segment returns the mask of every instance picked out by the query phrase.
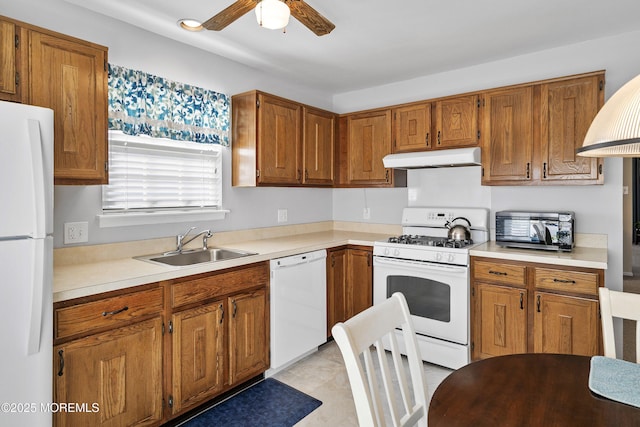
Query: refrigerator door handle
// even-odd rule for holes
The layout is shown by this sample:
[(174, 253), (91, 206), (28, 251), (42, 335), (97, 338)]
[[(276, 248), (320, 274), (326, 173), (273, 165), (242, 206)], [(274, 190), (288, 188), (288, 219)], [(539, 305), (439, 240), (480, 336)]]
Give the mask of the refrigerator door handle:
[(46, 225), (47, 227), (47, 213), (50, 207), (48, 205), (51, 198), (47, 193), (51, 190), (45, 184), (45, 178), (44, 174), (46, 169), (44, 157), (43, 153), (42, 138), (40, 130), (40, 121), (32, 119), (27, 119), (28, 138), (30, 143), (32, 166), (33, 188), (35, 211), (36, 209), (34, 229), (35, 234), (34, 237), (41, 238), (47, 234)]
[(31, 295), (31, 308), (29, 329), (27, 354), (35, 354), (39, 352), (41, 343), (43, 322), (43, 315), (45, 311), (45, 297), (46, 293), (50, 287), (48, 281), (52, 281), (52, 276), (47, 270), (47, 266), (52, 259), (52, 236), (45, 239), (33, 239), (33, 273), (31, 287), (30, 291)]

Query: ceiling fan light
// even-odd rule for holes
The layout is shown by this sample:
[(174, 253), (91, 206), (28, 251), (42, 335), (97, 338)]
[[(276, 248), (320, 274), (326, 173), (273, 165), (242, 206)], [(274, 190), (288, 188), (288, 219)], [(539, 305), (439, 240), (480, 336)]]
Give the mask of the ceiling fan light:
[(194, 32), (201, 31), (204, 29), (201, 22), (189, 18), (185, 18), (178, 21), (178, 25), (183, 29)]
[(256, 18), (259, 25), (265, 28), (272, 29), (281, 29), (287, 26), (290, 15), (290, 9), (285, 3), (279, 0), (263, 0), (255, 7)]
[(640, 157), (640, 74), (619, 89), (605, 104), (600, 110), (592, 122), (586, 134), (582, 147), (577, 150), (577, 155), (585, 157)]

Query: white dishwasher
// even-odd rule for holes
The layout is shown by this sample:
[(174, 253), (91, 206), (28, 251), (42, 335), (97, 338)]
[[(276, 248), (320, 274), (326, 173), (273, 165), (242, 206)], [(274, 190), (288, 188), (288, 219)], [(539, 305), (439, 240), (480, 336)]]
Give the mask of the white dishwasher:
[(271, 277), (270, 284), (270, 328), (271, 367), (264, 375), (268, 377), (314, 351), (327, 340), (326, 322), (326, 249), (272, 260), (270, 264)]

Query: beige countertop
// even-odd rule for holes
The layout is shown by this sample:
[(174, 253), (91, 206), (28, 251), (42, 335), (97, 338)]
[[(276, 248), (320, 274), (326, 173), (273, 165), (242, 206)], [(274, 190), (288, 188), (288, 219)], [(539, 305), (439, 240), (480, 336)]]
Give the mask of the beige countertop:
[[(387, 238), (395, 233), (391, 232), (385, 233), (342, 230), (326, 230), (276, 237), (261, 238), (231, 243), (218, 244), (214, 239), (211, 245), (254, 252), (258, 254), (236, 259), (183, 267), (167, 266), (139, 260), (129, 257), (112, 257), (105, 259), (67, 255), (63, 257), (78, 260), (75, 262), (68, 260), (54, 263), (53, 300), (57, 302), (126, 288), (161, 281), (243, 265), (301, 253), (349, 244), (372, 246), (374, 241)], [(83, 247), (75, 247), (75, 252), (79, 255)], [(142, 255), (156, 252), (143, 252), (136, 255)], [(87, 253), (95, 248), (86, 248)], [(107, 251), (109, 245), (104, 245)]]
[[(234, 267), (291, 255), (349, 244), (371, 246), (377, 240), (382, 240), (401, 233), (401, 226), (329, 222), (216, 233), (210, 241), (210, 246), (250, 251), (257, 255), (210, 263), (205, 263), (182, 267), (164, 265), (133, 259), (133, 256), (161, 253), (175, 248), (174, 237), (154, 240), (62, 248), (54, 250), (53, 300), (58, 302), (136, 286)], [(503, 248), (490, 241), (470, 249), (470, 256), (476, 256), (601, 269), (607, 269), (607, 248), (604, 240), (604, 246), (592, 247), (577, 247), (570, 253), (547, 252), (538, 250)]]
[(475, 256), (540, 263), (600, 269), (607, 269), (607, 251), (606, 247), (576, 247), (570, 252), (560, 252), (529, 249), (506, 248), (497, 245), (493, 240), (470, 249), (470, 255)]

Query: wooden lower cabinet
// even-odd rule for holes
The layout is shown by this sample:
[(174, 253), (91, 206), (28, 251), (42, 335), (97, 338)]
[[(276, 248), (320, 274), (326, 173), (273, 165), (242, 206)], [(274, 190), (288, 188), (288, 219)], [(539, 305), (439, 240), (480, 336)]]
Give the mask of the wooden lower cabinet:
[(160, 316), (139, 323), (79, 339), (54, 347), (54, 401), (58, 403), (87, 404), (90, 410), (77, 412), (58, 411), (54, 416), (54, 423), (58, 426), (104, 426), (157, 425), (162, 419), (163, 386), (162, 361), (162, 320)]
[(264, 372), (269, 366), (269, 263), (263, 262), (143, 286), (54, 304), (54, 354), (53, 363), (54, 403), (87, 404), (89, 409), (97, 408), (96, 412), (57, 412), (54, 416), (54, 426), (158, 426)]
[(525, 289), (512, 288), (481, 283), (475, 287), (476, 321), (477, 319), (474, 350), (480, 359), (493, 356), (521, 353), (525, 353), (527, 349), (527, 326), (526, 293)]
[(331, 329), (336, 323), (344, 321), (373, 305), (373, 285), (372, 252), (370, 248), (353, 246), (337, 248), (328, 251), (327, 262), (327, 336), (331, 336)]
[(225, 336), (224, 313), (224, 302), (218, 301), (172, 315), (173, 335), (173, 365), (172, 369), (173, 381), (172, 412), (176, 413), (200, 403), (207, 398), (213, 397), (224, 388)]
[(230, 314), (229, 326), (230, 380), (231, 386), (239, 383), (263, 372), (269, 367), (269, 327), (267, 306), (268, 301), (265, 289), (261, 289), (254, 292), (236, 295), (228, 298)]
[(534, 352), (573, 354), (589, 356), (598, 354), (598, 343), (600, 320), (598, 314), (598, 304), (596, 300), (577, 297), (558, 295), (542, 292), (535, 292), (534, 332)]
[(598, 287), (604, 286), (604, 271), (599, 269), (580, 268), (476, 257), (471, 258), (471, 288), (472, 292), (471, 323), (472, 359), (476, 360), (500, 355), (530, 352), (571, 354), (592, 356), (602, 353), (598, 296)]

